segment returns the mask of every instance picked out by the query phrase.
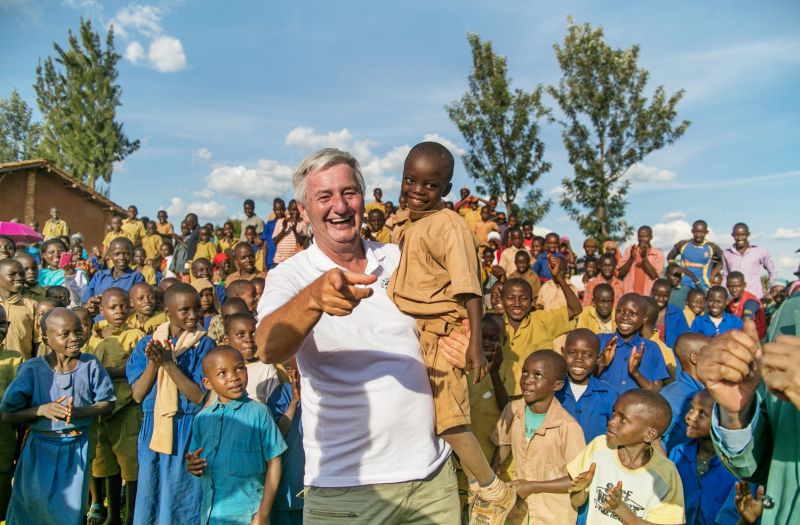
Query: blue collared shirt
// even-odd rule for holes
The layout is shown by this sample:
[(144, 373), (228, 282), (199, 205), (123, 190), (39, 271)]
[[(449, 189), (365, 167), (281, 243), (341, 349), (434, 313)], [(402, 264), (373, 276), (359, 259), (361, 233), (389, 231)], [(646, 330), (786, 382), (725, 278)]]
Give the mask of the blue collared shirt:
[(193, 421), (190, 451), (203, 447), (202, 457), (208, 462), (202, 476), (203, 496), (201, 514), (201, 523), (249, 523), (258, 510), (263, 493), (267, 462), (284, 452), (286, 445), (269, 409), (263, 404), (250, 400), (246, 395), (241, 398), (224, 404), (217, 401), (199, 413)]
[(590, 442), (597, 436), (606, 434), (607, 428), (607, 423), (611, 416), (614, 404), (618, 396), (618, 392), (607, 382), (590, 375), (588, 386), (580, 398), (576, 401), (570, 386), (569, 376), (566, 378), (564, 386), (560, 391), (556, 392), (555, 396), (562, 405), (565, 410), (577, 420), (583, 430), (586, 442)]
[(737, 480), (723, 465), (719, 457), (715, 455), (710, 458), (708, 471), (701, 476), (697, 476), (697, 456), (700, 440), (693, 440), (678, 446), (670, 452), (669, 457), (675, 464), (682, 481), (686, 519), (686, 524), (700, 525), (715, 524), (718, 514), (728, 498), (732, 496), (731, 490)]
[(683, 313), (683, 309), (668, 303), (665, 318), (665, 327), (664, 342), (670, 349), (674, 349), (677, 338), (684, 333), (689, 332), (689, 326)]
[[(303, 438), (303, 433), (301, 421), (301, 407), (299, 402), (285, 439), (287, 448), (282, 457), (282, 475), (276, 494), (273, 509), (282, 511), (303, 509), (303, 500), (296, 495), (304, 489), (304, 476), (305, 456), (302, 442)], [(267, 401), (267, 405), (273, 412), (276, 422), (287, 410), (291, 401), (291, 383), (283, 383), (273, 391)]]
[(684, 419), (691, 403), (691, 399), (699, 392), (704, 389), (703, 384), (696, 380), (683, 370), (679, 370), (675, 381), (663, 388), (660, 393), (669, 403), (672, 409), (672, 420), (670, 425), (664, 435), (663, 441), (667, 451), (671, 451), (677, 445), (690, 441), (686, 435), (686, 425)]
[(643, 338), (637, 333), (627, 341), (618, 333), (614, 334), (598, 334), (601, 355), (606, 343), (616, 334), (618, 338), (615, 354), (611, 364), (602, 373), (600, 378), (606, 381), (621, 394), (630, 390), (640, 388), (633, 377), (628, 373), (628, 362), (633, 348), (639, 349), (644, 342), (644, 351), (639, 368), (639, 372), (650, 381), (664, 380), (670, 377), (660, 349), (655, 342)]
[(713, 337), (734, 329), (740, 330), (743, 325), (742, 320), (729, 312), (724, 312), (722, 320), (718, 326), (715, 326), (708, 313), (698, 317), (693, 321), (690, 332), (700, 333), (709, 337)]
[(91, 298), (95, 296), (100, 295), (109, 288), (114, 287), (118, 287), (128, 292), (133, 285), (140, 282), (144, 282), (144, 278), (140, 272), (127, 268), (119, 277), (115, 278), (112, 276), (113, 269), (101, 270), (94, 275), (88, 285), (81, 298), (82, 302), (85, 303)]
[[(548, 252), (544, 250), (539, 256), (535, 262), (532, 269), (542, 280), (552, 280), (553, 276), (550, 270), (549, 263), (547, 259)], [(566, 261), (565, 257), (560, 253), (556, 253), (552, 254), (562, 259), (562, 264)]]

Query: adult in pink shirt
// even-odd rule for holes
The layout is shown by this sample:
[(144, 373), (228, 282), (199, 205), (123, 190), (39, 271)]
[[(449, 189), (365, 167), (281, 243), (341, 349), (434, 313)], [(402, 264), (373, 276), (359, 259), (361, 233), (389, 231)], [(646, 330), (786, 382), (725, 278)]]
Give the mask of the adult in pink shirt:
[(749, 244), (749, 227), (744, 223), (738, 223), (733, 227), (732, 234), (735, 243), (723, 252), (723, 279), (731, 272), (738, 271), (744, 275), (746, 284), (746, 290), (761, 299), (764, 295), (761, 279), (762, 270), (767, 270), (770, 284), (777, 278), (776, 268), (768, 252), (764, 248)]
[(639, 228), (637, 234), (637, 244), (629, 246), (623, 254), (618, 272), (623, 282), (624, 293), (635, 293), (645, 296), (649, 296), (655, 280), (659, 278), (663, 270), (665, 262), (665, 257), (662, 251), (651, 246), (652, 236), (652, 227), (644, 225)]

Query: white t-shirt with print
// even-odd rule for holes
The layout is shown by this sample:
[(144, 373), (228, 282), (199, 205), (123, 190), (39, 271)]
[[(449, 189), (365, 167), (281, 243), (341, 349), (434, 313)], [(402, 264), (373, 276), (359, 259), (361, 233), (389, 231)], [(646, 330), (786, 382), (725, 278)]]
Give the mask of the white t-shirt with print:
[[(414, 319), (401, 313), (387, 295), (386, 287), (401, 258), (398, 246), (363, 240), (367, 261), (366, 274), (375, 274), (378, 280), (370, 286), (374, 291), (372, 296), (361, 301), (350, 315), (341, 317), (324, 314), (304, 341), (297, 354), (297, 364), (301, 376), (303, 441), (306, 459), (304, 484), (317, 487), (340, 487), (410, 481), (424, 478), (438, 469), (448, 457), (451, 449), (434, 433), (434, 411), (428, 375), (422, 358)], [(268, 273), (264, 290), (258, 306), (259, 321), (286, 303), (324, 273), (337, 266), (314, 244), (307, 249), (289, 258)]]

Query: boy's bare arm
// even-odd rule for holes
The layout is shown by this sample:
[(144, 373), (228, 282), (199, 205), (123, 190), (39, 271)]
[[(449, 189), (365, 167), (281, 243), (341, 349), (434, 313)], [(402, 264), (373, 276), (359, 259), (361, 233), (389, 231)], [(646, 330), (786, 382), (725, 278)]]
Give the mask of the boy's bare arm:
[(622, 481), (619, 481), (616, 486), (609, 489), (606, 498), (605, 509), (614, 511), (623, 525), (657, 525), (652, 522), (643, 519), (636, 516), (622, 500)]
[(267, 472), (265, 477), (263, 495), (257, 513), (252, 520), (251, 525), (268, 525), (269, 521), (269, 514), (275, 499), (277, 489), (281, 478), (282, 470), (281, 457), (278, 456), (268, 461), (267, 466)]
[(195, 404), (201, 403), (205, 395), (200, 386), (187, 376), (186, 376), (173, 359), (162, 364), (164, 370), (174, 382), (179, 391), (190, 401)]
[(512, 482), (518, 495), (525, 498), (534, 493), (555, 493), (559, 494), (568, 493), (571, 483), (569, 476), (563, 476), (563, 477), (551, 480), (541, 481), (518, 479)]
[(284, 363), (295, 355), (304, 339), (308, 335), (324, 313), (336, 316), (348, 316), (361, 300), (372, 295), (372, 288), (356, 286), (370, 284), (376, 281), (377, 276), (343, 271), (337, 268), (329, 271), (319, 277), (287, 303), (262, 319), (257, 328), (256, 339), (259, 360), (266, 363)]
[(149, 393), (153, 386), (157, 377), (158, 365), (151, 361), (149, 361), (143, 373), (131, 386), (133, 399), (140, 404)]
[(499, 445), (496, 449), (492, 461), (492, 469), (496, 474), (502, 466), (507, 460), (511, 453), (511, 445)]
[(466, 368), (471, 370), (473, 374), (473, 383), (479, 383), (488, 371), (488, 362), (483, 354), (482, 343), (482, 324), (483, 306), (481, 296), (470, 294), (461, 294), (458, 299), (464, 299), (471, 330), (467, 352), (467, 359)]

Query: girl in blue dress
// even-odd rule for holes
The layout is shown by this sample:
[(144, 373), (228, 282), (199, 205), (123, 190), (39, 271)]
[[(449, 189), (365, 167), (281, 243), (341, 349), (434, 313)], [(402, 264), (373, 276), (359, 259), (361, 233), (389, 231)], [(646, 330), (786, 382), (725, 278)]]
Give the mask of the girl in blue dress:
[(96, 357), (81, 352), (84, 336), (79, 316), (65, 308), (56, 308), (43, 317), (41, 324), (43, 342), (51, 350), (46, 355), (28, 360), (20, 366), (16, 377), (5, 392), (0, 409), (3, 413), (3, 421), (12, 424), (27, 424), (30, 429), (15, 470), (11, 500), (6, 519), (7, 525), (78, 525), (82, 523), (88, 492), (88, 428), (95, 418), (112, 412), (115, 399), (111, 378)]

